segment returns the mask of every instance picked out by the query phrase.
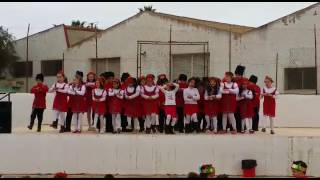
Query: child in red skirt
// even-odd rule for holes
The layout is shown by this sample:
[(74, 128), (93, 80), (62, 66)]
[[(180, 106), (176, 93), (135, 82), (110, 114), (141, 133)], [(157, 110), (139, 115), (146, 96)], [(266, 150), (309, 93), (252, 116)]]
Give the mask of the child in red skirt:
[(83, 77), (83, 72), (79, 71), (77, 71), (76, 74), (76, 76), (72, 84), (69, 88), (68, 93), (72, 95), (73, 95), (73, 101), (72, 108), (71, 108), (73, 113), (72, 118), (72, 120), (75, 126), (74, 129), (73, 133), (81, 133), (82, 129), (82, 117), (83, 115), (86, 111), (86, 98), (85, 96), (86, 88), (84, 84), (82, 79)]
[(52, 86), (49, 90), (49, 92), (55, 92), (55, 95), (53, 103), (53, 110), (56, 121), (55, 121), (52, 123), (52, 127), (56, 129), (59, 122), (61, 129), (60, 127), (60, 132), (63, 131), (64, 131), (65, 123), (65, 113), (67, 112), (68, 108), (68, 88), (69, 88), (67, 83), (65, 83), (65, 76), (63, 72), (61, 71), (57, 73), (57, 82), (54, 84)]
[(237, 97), (240, 113), (241, 121), (241, 133), (245, 133), (245, 128), (246, 126), (246, 130), (250, 132), (250, 133), (254, 133), (254, 131), (252, 129), (252, 119), (254, 115), (253, 104), (253, 93), (252, 91), (248, 89), (249, 81), (247, 80), (243, 80), (241, 84), (242, 88)]
[(217, 116), (219, 112), (220, 101), (222, 96), (221, 91), (222, 93), (222, 90), (220, 86), (220, 80), (217, 78), (211, 77), (213, 78), (209, 78), (209, 83), (206, 89), (204, 96), (204, 108), (206, 123), (207, 123), (206, 128), (206, 132), (210, 132), (209, 128), (211, 127), (212, 128), (214, 133), (216, 134), (218, 131), (218, 129), (217, 124), (218, 126)]
[(86, 106), (87, 112), (86, 110), (87, 115), (88, 125), (88, 130), (91, 131), (96, 129), (92, 127), (93, 123), (92, 122), (91, 123), (93, 114), (92, 111), (92, 91), (95, 87), (96, 81), (96, 74), (92, 72), (89, 72), (87, 75), (87, 80), (85, 84), (86, 90), (86, 95), (85, 93), (86, 101)]
[[(167, 83), (167, 84), (159, 88), (164, 95), (165, 100), (164, 101), (164, 108), (166, 116), (165, 129), (165, 133), (168, 134), (174, 134), (174, 129), (173, 129), (177, 121), (176, 102), (176, 94), (179, 89), (179, 85), (175, 83)], [(170, 124), (171, 121), (171, 126)]]
[[(106, 101), (107, 92), (108, 91), (104, 90), (104, 86), (103, 82), (104, 82), (102, 78), (98, 78), (95, 83), (95, 86), (96, 88), (92, 90), (92, 110), (93, 108), (95, 122), (98, 123), (100, 118), (100, 131), (98, 128), (97, 131), (99, 133), (105, 133), (106, 129), (105, 120), (104, 116), (106, 112), (105, 99)], [(98, 127), (98, 126), (99, 125), (95, 126)]]
[(142, 87), (146, 84), (146, 78), (145, 76), (141, 76), (141, 78), (140, 76), (137, 83), (140, 89), (140, 96), (138, 97), (138, 101), (137, 103), (140, 108), (139, 109), (139, 124), (140, 128), (139, 132), (143, 132), (146, 129), (145, 124), (145, 115), (143, 107), (144, 101), (144, 100), (141, 96), (141, 91)]
[(126, 87), (124, 91), (125, 97), (125, 114), (127, 117), (127, 122), (128, 124), (127, 129), (132, 129), (132, 122), (133, 120), (134, 130), (136, 132), (140, 131), (139, 130), (139, 124), (138, 117), (139, 119), (139, 114), (141, 107), (139, 106), (140, 96), (140, 88), (141, 87), (137, 86), (137, 82), (135, 78), (131, 77), (128, 77), (125, 83), (126, 85)]
[(264, 81), (265, 85), (265, 86), (262, 90), (261, 95), (264, 99), (263, 106), (263, 110), (264, 120), (262, 124), (263, 125), (262, 132), (266, 132), (266, 122), (268, 118), (270, 121), (271, 134), (275, 134), (274, 129), (274, 123), (276, 104), (276, 98), (278, 97), (279, 93), (277, 90), (277, 88), (272, 86), (273, 80), (270, 76), (266, 76)]
[(37, 84), (31, 88), (31, 93), (34, 94), (34, 99), (32, 108), (32, 112), (30, 122), (30, 126), (29, 124), (28, 129), (32, 130), (34, 123), (35, 118), (37, 117), (38, 119), (38, 125), (37, 132), (41, 132), (41, 128), (43, 117), (43, 113), (46, 107), (46, 93), (49, 91), (48, 86), (43, 83), (44, 79), (43, 74), (37, 74), (36, 78)]
[(231, 72), (227, 72), (226, 71), (224, 79), (226, 81), (221, 83), (222, 93), (221, 105), (222, 119), (223, 129), (222, 133), (226, 133), (227, 121), (229, 120), (230, 123), (233, 129), (232, 134), (236, 134), (237, 133), (236, 122), (234, 114), (236, 112), (237, 104), (236, 99), (238, 92), (239, 94), (239, 89), (237, 83), (233, 82), (233, 73)]
[(109, 100), (109, 111), (112, 116), (112, 119), (113, 133), (121, 133), (121, 117), (122, 105), (122, 101), (124, 97), (124, 92), (125, 91), (121, 90), (121, 84), (119, 79), (114, 79), (112, 88), (110, 88), (108, 92)]
[(156, 133), (156, 122), (158, 111), (158, 107), (159, 90), (157, 86), (155, 85), (154, 80), (154, 76), (150, 74), (146, 76), (146, 85), (142, 86), (141, 91), (141, 96), (143, 99), (143, 111), (146, 117), (145, 119), (146, 131), (147, 134), (150, 134), (152, 128), (153, 133)]
[(185, 122), (185, 133), (190, 133), (192, 128), (190, 124), (192, 123), (190, 122), (194, 122), (195, 126), (198, 127), (197, 122), (198, 124), (197, 114), (199, 110), (197, 101), (201, 100), (200, 99), (200, 95), (198, 90), (196, 87), (196, 78), (193, 77), (188, 80), (188, 88), (184, 89), (183, 94), (185, 105), (184, 104)]

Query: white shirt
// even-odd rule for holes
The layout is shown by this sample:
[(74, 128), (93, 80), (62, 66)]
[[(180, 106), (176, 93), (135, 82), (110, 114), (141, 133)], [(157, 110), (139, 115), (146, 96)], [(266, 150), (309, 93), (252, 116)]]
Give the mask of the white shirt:
[(253, 95), (252, 91), (251, 91), (247, 89), (245, 90), (243, 90), (241, 94), (238, 96), (237, 97), (238, 102), (239, 101), (243, 99), (253, 99)]
[[(228, 83), (226, 82), (222, 82), (221, 85), (222, 90), (222, 94), (236, 94), (236, 96), (239, 92), (239, 89), (237, 83), (233, 82)], [(228, 90), (224, 89), (224, 87), (228, 88)]]
[(111, 96), (116, 96), (117, 98), (122, 99), (124, 98), (124, 91), (120, 89), (116, 89), (110, 88), (108, 92), (108, 96), (113, 97)]
[(68, 91), (69, 85), (63, 82), (64, 83), (60, 83), (58, 82), (54, 84), (53, 84), (49, 90), (49, 92), (56, 92), (67, 93)]
[(172, 90), (171, 91), (165, 90), (165, 86), (166, 86), (165, 84), (162, 88), (161, 86), (160, 89), (164, 94), (165, 96), (165, 100), (164, 105), (176, 105), (176, 94), (179, 89), (179, 85), (175, 83), (174, 84), (175, 88)]
[[(135, 93), (133, 95), (132, 93), (134, 92), (134, 87), (127, 87), (125, 91), (125, 98), (128, 99), (133, 99), (139, 96), (140, 94), (140, 86), (137, 86), (136, 89)], [(132, 95), (129, 96), (128, 94), (130, 94), (128, 93), (132, 94)]]
[[(93, 101), (95, 101), (102, 102), (106, 100), (107, 93), (106, 90), (98, 88), (94, 89), (92, 91), (92, 97)], [(96, 99), (95, 96), (97, 96), (101, 97), (100, 99)]]
[(220, 86), (217, 94), (216, 95), (212, 95), (210, 96), (209, 97), (208, 92), (209, 91), (205, 90), (204, 99), (206, 100), (210, 100), (210, 97), (214, 97), (216, 99), (221, 99), (222, 95), (222, 87)]
[(185, 103), (186, 104), (197, 104), (197, 101), (200, 100), (200, 96), (199, 92), (197, 88), (191, 88), (189, 87), (183, 90), (183, 95)]
[(80, 87), (78, 86), (74, 86), (70, 85), (68, 91), (69, 94), (74, 95), (78, 95), (83, 96), (85, 94), (86, 90), (85, 85), (81, 85)]
[(155, 95), (151, 96), (152, 99), (157, 99), (159, 96), (159, 88), (156, 86), (155, 85), (151, 86), (146, 86), (146, 85), (142, 88), (141, 89), (141, 97), (145, 98), (143, 99), (148, 99), (151, 97), (149, 96), (148, 96), (144, 93), (147, 93), (144, 91), (151, 92), (155, 91)]
[(277, 98), (278, 98), (279, 93), (275, 87), (270, 87), (272, 88), (263, 87), (265, 88), (261, 89), (261, 94), (262, 96), (266, 94), (270, 94), (274, 93), (274, 95), (272, 97), (276, 99)]

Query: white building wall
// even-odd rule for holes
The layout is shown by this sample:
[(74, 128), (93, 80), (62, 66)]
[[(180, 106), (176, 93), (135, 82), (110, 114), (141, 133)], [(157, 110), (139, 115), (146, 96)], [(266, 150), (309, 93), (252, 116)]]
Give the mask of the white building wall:
[[(32, 78), (29, 79), (29, 89), (35, 82), (34, 78), (36, 74), (41, 73), (41, 60), (53, 60), (62, 59), (63, 55), (63, 51), (67, 48), (63, 25), (47, 30), (47, 32), (43, 32), (33, 35), (29, 36), (29, 61), (33, 61), (33, 71)], [(17, 54), (20, 58), (19, 62), (20, 61), (26, 61), (26, 38), (15, 41), (15, 47)], [(45, 83), (50, 84), (54, 83), (55, 77), (45, 77)], [(18, 81), (24, 81), (25, 83), (25, 78), (17, 78)], [(25, 91), (25, 85), (22, 89)]]
[[(143, 14), (127, 21), (112, 29), (110, 29), (103, 33), (98, 38), (98, 58), (121, 57), (121, 72), (128, 72), (135, 76), (137, 67), (136, 63), (137, 57), (137, 40), (160, 41), (169, 41), (169, 33), (170, 25), (172, 25), (172, 41), (198, 41), (209, 42), (210, 61), (215, 62), (216, 63), (210, 63), (210, 74), (213, 75), (222, 76), (227, 66), (228, 60), (228, 47), (229, 33), (212, 29), (197, 27), (160, 17), (151, 15), (147, 13), (143, 13)], [(75, 70), (79, 69), (85, 71), (92, 69), (91, 65), (90, 58), (95, 58), (95, 40), (93, 37), (92, 39), (67, 50), (65, 54), (65, 66), (68, 70), (67, 75), (71, 76)], [(165, 73), (168, 74), (169, 64), (168, 60), (169, 46), (158, 46), (143, 45), (142, 50), (147, 52), (147, 56), (142, 58), (142, 73), (145, 74), (151, 72), (155, 74)], [(173, 53), (181, 53), (198, 52), (203, 53), (203, 47), (186, 47), (185, 50), (181, 50), (180, 47), (173, 47)]]
[[(278, 52), (278, 59), (279, 63), (278, 70), (278, 89), (282, 92), (284, 92), (284, 68), (291, 67), (315, 67), (315, 63), (314, 54), (315, 50), (314, 25), (318, 27), (317, 32), (318, 40), (320, 33), (320, 6), (316, 6), (311, 9), (295, 13), (295, 14), (280, 19), (257, 29), (248, 32), (232, 40), (232, 61), (233, 67), (241, 63), (247, 67), (246, 75), (249, 76), (252, 74), (258, 75), (260, 79), (259, 84), (263, 85), (263, 79), (266, 74), (271, 75), (276, 80), (276, 56)], [(319, 86), (319, 68), (318, 70), (318, 90)], [(319, 39), (317, 43), (319, 50)]]

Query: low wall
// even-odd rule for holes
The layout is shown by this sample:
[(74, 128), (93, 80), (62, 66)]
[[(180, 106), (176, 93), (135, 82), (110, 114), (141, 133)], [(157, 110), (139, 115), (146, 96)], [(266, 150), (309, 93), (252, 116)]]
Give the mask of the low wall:
[[(276, 127), (320, 127), (320, 96), (312, 95), (281, 95), (277, 101), (277, 115), (275, 123)], [(31, 107), (33, 99), (33, 94), (17, 93), (18, 94), (13, 94), (11, 98), (13, 103), (13, 127), (25, 127), (29, 122), (29, 118), (31, 111)], [(48, 109), (44, 112), (44, 123), (50, 123), (53, 119), (53, 114), (51, 108), (52, 108), (53, 94), (47, 94), (47, 105)], [(262, 107), (259, 111), (262, 112)]]
[(290, 165), (293, 160), (304, 160), (308, 165), (308, 175), (313, 176), (320, 176), (320, 137), (295, 137), (262, 135), (256, 136), (245, 135), (241, 136), (222, 135), (218, 136), (204, 135), (178, 135), (172, 136), (158, 135), (154, 136), (140, 135), (87, 135), (31, 134), (17, 134), (5, 135), (0, 135), (0, 144), (2, 144), (0, 151), (0, 173), (11, 174), (50, 173), (54, 173), (58, 171), (65, 171), (69, 173), (85, 173), (102, 174), (107, 173), (130, 174), (186, 174), (191, 171), (198, 171), (199, 166), (204, 163), (213, 163), (216, 168), (217, 174), (241, 175), (241, 160), (249, 158), (256, 159), (258, 165), (256, 170), (257, 176), (291, 176)]

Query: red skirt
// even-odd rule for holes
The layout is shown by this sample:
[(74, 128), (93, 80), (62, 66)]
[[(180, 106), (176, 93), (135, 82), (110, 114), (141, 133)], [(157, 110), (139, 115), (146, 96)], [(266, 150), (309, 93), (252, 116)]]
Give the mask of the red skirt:
[(106, 111), (105, 101), (104, 103), (104, 101), (100, 102), (92, 101), (92, 106), (93, 112), (99, 115), (105, 115)]
[(236, 95), (232, 94), (224, 94), (222, 95), (221, 104), (221, 112), (224, 113), (235, 113), (237, 108), (236, 97)]
[(239, 107), (241, 119), (250, 118), (252, 118), (254, 115), (253, 104), (251, 100), (242, 100), (238, 102), (239, 106)]
[(122, 100), (116, 97), (110, 97), (109, 100), (109, 112), (112, 114), (121, 113), (122, 111)]
[(184, 107), (184, 111), (185, 115), (192, 115), (199, 112), (198, 104), (185, 104)]
[(170, 115), (172, 118), (176, 118), (177, 117), (176, 106), (177, 105), (165, 105), (164, 108), (166, 115)]
[(125, 115), (129, 117), (134, 117), (132, 118), (140, 117), (141, 106), (139, 106), (139, 98), (135, 98), (135, 99), (126, 100), (125, 103), (124, 109), (125, 111)]
[(67, 112), (68, 108), (68, 95), (65, 93), (63, 93), (57, 92), (54, 98), (53, 105), (53, 110), (59, 111), (62, 112)]
[(156, 98), (156, 100), (148, 100), (144, 99), (143, 102), (143, 111), (144, 115), (149, 115), (153, 113), (154, 113), (158, 114), (159, 106), (159, 102)]
[(208, 115), (210, 117), (214, 117), (218, 115), (219, 111), (219, 109), (220, 101), (214, 100), (208, 100), (204, 101), (204, 111), (205, 115)]
[(74, 96), (73, 97), (73, 103), (71, 109), (73, 113), (85, 113), (87, 111), (86, 102), (86, 98), (87, 97), (78, 95)]
[(274, 98), (270, 97), (264, 97), (263, 108), (263, 113), (265, 116), (274, 117), (275, 117), (276, 102)]

